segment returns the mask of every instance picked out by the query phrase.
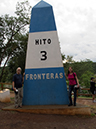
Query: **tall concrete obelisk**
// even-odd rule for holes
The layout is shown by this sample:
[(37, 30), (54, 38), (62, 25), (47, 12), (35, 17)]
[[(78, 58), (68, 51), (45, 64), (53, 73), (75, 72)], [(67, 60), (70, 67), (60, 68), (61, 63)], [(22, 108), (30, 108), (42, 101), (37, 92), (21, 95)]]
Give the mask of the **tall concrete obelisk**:
[(60, 49), (57, 32), (52, 6), (47, 3), (43, 1), (40, 1), (39, 3), (32, 8), (31, 18), (30, 25), (29, 36), (27, 50), (26, 62), (25, 71), (24, 90), (23, 106), (24, 105), (55, 105), (55, 104), (59, 105), (68, 104), (68, 97), (66, 83), (64, 74), (64, 70), (62, 62), (61, 54)]

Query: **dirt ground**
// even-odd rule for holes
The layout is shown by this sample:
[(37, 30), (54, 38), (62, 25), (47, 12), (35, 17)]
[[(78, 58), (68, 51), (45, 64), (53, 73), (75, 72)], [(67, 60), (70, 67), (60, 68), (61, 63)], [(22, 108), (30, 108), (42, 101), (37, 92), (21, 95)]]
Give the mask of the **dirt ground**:
[(58, 115), (45, 115), (37, 114), (27, 113), (23, 113), (12, 111), (3, 111), (2, 108), (7, 106), (15, 104), (14, 103), (14, 94), (11, 93), (11, 102), (9, 103), (1, 103), (0, 101), (0, 129), (96, 129), (96, 115), (95, 117), (96, 109), (96, 103), (92, 103), (92, 100), (90, 99), (77, 99), (77, 102), (82, 104), (90, 106), (92, 114), (91, 116), (74, 116)]

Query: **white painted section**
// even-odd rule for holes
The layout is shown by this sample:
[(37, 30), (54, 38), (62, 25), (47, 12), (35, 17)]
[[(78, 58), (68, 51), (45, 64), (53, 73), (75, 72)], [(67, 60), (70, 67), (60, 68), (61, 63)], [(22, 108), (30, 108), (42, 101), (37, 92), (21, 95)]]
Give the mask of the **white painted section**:
[[(58, 40), (57, 31), (49, 31), (47, 32), (43, 32), (29, 33), (29, 36), (27, 50), (26, 63), (26, 67), (25, 67), (26, 69), (33, 68), (46, 68), (63, 67), (61, 55), (59, 42)], [(49, 39), (51, 39), (51, 43), (49, 44), (46, 42), (46, 44), (44, 44), (44, 40), (42, 45), (35, 45), (35, 40), (38, 39), (39, 39), (39, 41), (43, 39), (47, 39), (46, 41)], [(42, 51), (46, 51), (47, 53), (47, 59), (45, 60), (41, 60), (41, 58), (46, 58), (41, 56), (45, 53), (39, 53)]]

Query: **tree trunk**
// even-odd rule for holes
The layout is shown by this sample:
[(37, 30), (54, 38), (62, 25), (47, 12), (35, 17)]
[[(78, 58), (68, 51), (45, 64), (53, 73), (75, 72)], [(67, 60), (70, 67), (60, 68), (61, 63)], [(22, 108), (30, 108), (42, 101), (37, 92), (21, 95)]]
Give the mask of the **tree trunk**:
[(0, 77), (0, 82), (1, 82), (4, 72), (5, 67), (8, 61), (11, 54), (7, 57), (7, 58), (2, 70)]

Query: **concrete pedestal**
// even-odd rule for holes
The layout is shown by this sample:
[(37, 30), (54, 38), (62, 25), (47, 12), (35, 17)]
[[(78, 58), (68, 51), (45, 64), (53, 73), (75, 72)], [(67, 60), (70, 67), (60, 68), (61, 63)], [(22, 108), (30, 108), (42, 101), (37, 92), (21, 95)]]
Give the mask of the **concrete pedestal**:
[(67, 115), (91, 115), (91, 112), (89, 107), (87, 106), (82, 105), (80, 104), (76, 104), (78, 105), (74, 107), (74, 106), (69, 107), (66, 105), (46, 105), (42, 106), (44, 105), (34, 106), (24, 106), (21, 108), (16, 108), (18, 109), (14, 108), (14, 105), (7, 107), (3, 108), (3, 110), (13, 111), (24, 112), (28, 113), (41, 114), (52, 114)]

